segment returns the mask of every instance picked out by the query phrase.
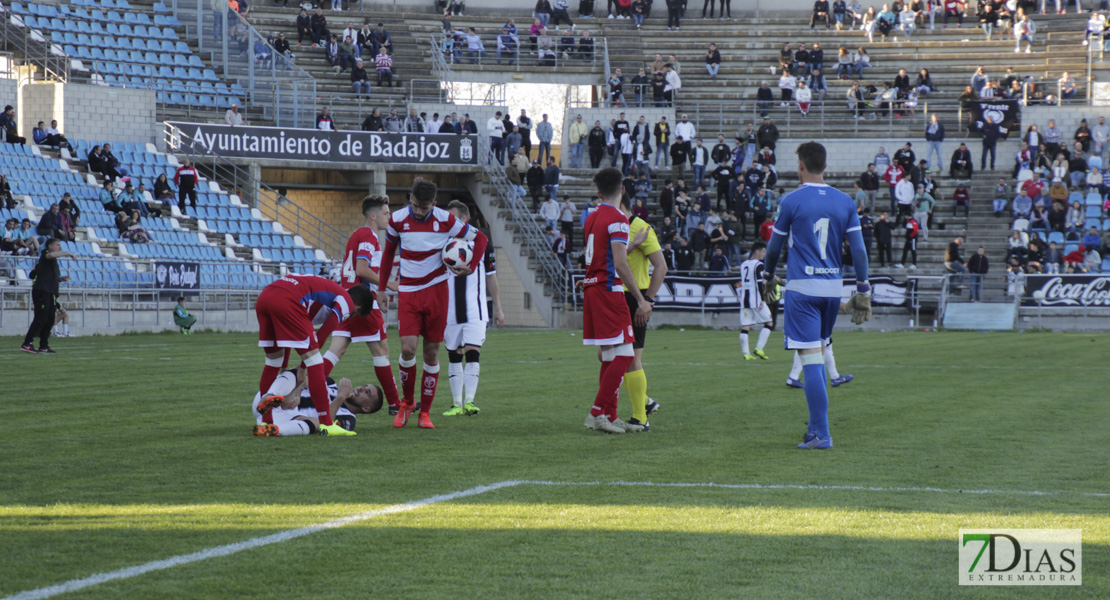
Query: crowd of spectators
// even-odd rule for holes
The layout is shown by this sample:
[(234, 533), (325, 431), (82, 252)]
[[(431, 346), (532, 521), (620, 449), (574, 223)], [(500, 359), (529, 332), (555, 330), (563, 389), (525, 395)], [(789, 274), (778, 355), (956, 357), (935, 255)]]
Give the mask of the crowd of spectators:
[[(555, 8), (536, 13), (530, 26), (522, 33), (518, 28), (514, 18), (509, 18), (493, 35), (492, 47), (496, 52), (496, 64), (516, 65), (526, 63), (541, 66), (553, 66), (574, 61), (592, 61), (595, 57), (595, 42), (589, 31), (581, 31), (579, 37), (575, 35), (577, 27), (570, 19), (565, 7), (560, 10), (559, 3), (566, 5), (566, 0), (555, 0)], [(445, 14), (442, 23), (442, 50), (448, 61), (461, 64), (464, 60), (475, 65), (482, 64), (488, 52), (487, 42), (474, 26), (465, 30), (455, 27), (450, 20), (450, 15)], [(541, 4), (550, 6), (549, 0), (540, 0), (536, 8)], [(561, 31), (558, 27), (564, 21), (566, 26)], [(527, 62), (521, 57), (528, 57)]]

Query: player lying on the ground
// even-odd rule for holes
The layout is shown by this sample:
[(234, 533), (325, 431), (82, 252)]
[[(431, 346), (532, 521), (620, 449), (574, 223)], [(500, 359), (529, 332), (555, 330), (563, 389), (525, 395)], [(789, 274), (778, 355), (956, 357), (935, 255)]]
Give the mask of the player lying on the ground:
[(621, 281), (635, 282), (627, 260), (627, 248), (629, 237), (629, 223), (619, 208), (623, 176), (616, 168), (603, 168), (592, 178), (601, 202), (586, 220), (584, 231), (586, 236), (585, 253), (586, 273), (583, 282), (583, 344), (599, 346), (602, 361), (598, 392), (584, 424), (587, 428), (608, 433), (620, 434), (630, 429), (617, 415), (619, 390), (624, 376), (634, 359), (634, 340), (633, 321), (640, 326), (645, 326), (652, 313), (652, 303), (644, 297), (637, 286), (633, 285), (627, 291), (633, 295), (637, 308), (632, 318)]
[[(487, 289), (493, 305), (492, 316), (497, 328), (504, 327), (504, 320), (496, 274), (496, 262), (492, 245), (487, 245), (485, 255), (478, 263), (477, 270), (471, 275), (460, 275), (450, 270), (448, 274), (448, 315), (444, 342), (449, 354), (449, 381), (454, 405), (443, 416), (476, 415), (481, 411), (474, 402), (480, 374), (480, 351), (486, 339), (486, 331), (491, 315), (486, 303)], [(466, 205), (459, 200), (452, 200), (448, 206), (449, 212), (462, 222), (470, 225), (470, 212)]]
[[(384, 391), (391, 415), (397, 414), (399, 403), (398, 393), (390, 362), (385, 321), (376, 297), (372, 309), (367, 315), (351, 315), (334, 330), (329, 350), (324, 356), (325, 366), (325, 375), (329, 374), (348, 349), (351, 343), (365, 342), (372, 355), (375, 374)], [(341, 275), (341, 284), (346, 290), (362, 283), (375, 290), (379, 282), (379, 271), (382, 254), (377, 233), (389, 221), (389, 197), (378, 195), (368, 195), (363, 201), (361, 208), (365, 224), (351, 235), (347, 244)], [(397, 283), (390, 280), (387, 285), (388, 289), (396, 291)]]
[(823, 178), (827, 157), (825, 147), (814, 141), (798, 146), (798, 172), (803, 186), (781, 198), (779, 216), (774, 225), (766, 259), (764, 276), (773, 283), (783, 283), (774, 273), (786, 239), (791, 240), (786, 281), (783, 293), (786, 349), (799, 351), (805, 377), (804, 388), (811, 418), (799, 449), (825, 449), (833, 447), (828, 421), (828, 396), (823, 352), (830, 339), (840, 307), (842, 289), (841, 260), (844, 241), (849, 243), (856, 274), (857, 290), (845, 307), (853, 313), (852, 321), (858, 325), (870, 318), (870, 286), (867, 280), (868, 259), (854, 202), (851, 197), (825, 184)]
[[(403, 396), (401, 406), (394, 420), (394, 427), (404, 427), (415, 406), (416, 352), (423, 336), (423, 368), (422, 389), (418, 421), (421, 428), (435, 428), (429, 416), (439, 377), (438, 350), (444, 339), (448, 309), (447, 268), (440, 253), (451, 238), (459, 238), (475, 242), (470, 265), (451, 268), (458, 275), (468, 275), (476, 270), (485, 253), (488, 241), (484, 234), (457, 219), (446, 210), (436, 207), (437, 185), (418, 176), (413, 183), (409, 198), (409, 206), (392, 213), (387, 227), (386, 242), (380, 272), (390, 275), (398, 249), (400, 253), (400, 277), (398, 297), (398, 318), (402, 349), (399, 362)], [(379, 302), (384, 313), (386, 306), (385, 290), (388, 277), (381, 277), (377, 287)]]
[[(765, 299), (767, 284), (763, 275), (763, 260), (766, 254), (766, 245), (760, 240), (752, 245), (748, 259), (740, 264), (740, 279), (735, 286), (739, 289), (741, 310), (740, 319), (741, 330), (739, 336), (745, 360), (753, 360), (757, 357), (761, 359), (769, 359), (763, 350), (774, 328), (774, 321), (771, 308)], [(752, 325), (762, 325), (754, 354), (750, 353), (749, 334)]]
[[(831, 337), (823, 353), (824, 364), (831, 383), (834, 388), (850, 382), (855, 378), (851, 374), (841, 376), (837, 370), (835, 358), (833, 352), (833, 342)], [(787, 386), (792, 388), (805, 389), (800, 379), (803, 370), (800, 355), (800, 353), (796, 351), (794, 356), (793, 365), (786, 381)]]
[[(307, 370), (303, 368), (285, 370), (277, 376), (266, 394), (256, 393), (252, 403), (252, 412), (257, 420), (253, 435), (263, 437), (305, 435), (319, 432), (324, 433), (320, 428), (315, 405), (307, 388)], [(371, 414), (381, 409), (383, 396), (381, 388), (371, 384), (352, 389), (349, 379), (341, 379), (337, 385), (330, 377), (326, 379), (329, 401), (329, 413), (334, 421), (345, 430), (354, 432), (358, 414)]]
[[(329, 410), (324, 363), (319, 351), (319, 340), (326, 339), (334, 328), (352, 314), (367, 314), (373, 307), (373, 295), (367, 287), (359, 284), (347, 290), (331, 280), (309, 275), (288, 275), (277, 280), (263, 289), (256, 302), (256, 313), (259, 324), (259, 345), (266, 353), (266, 362), (259, 385), (259, 393), (265, 393), (278, 375), (287, 366), (290, 348), (297, 351), (307, 369), (308, 387), (317, 412), (321, 430), (333, 436), (350, 436), (355, 434), (334, 424)], [(318, 331), (313, 327), (317, 323), (321, 323)]]

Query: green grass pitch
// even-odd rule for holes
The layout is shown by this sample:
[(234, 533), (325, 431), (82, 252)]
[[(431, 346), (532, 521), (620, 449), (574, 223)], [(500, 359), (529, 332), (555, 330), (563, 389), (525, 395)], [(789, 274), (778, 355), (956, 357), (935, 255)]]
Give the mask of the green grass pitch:
[[(483, 351), (478, 417), (441, 417), (451, 398), (444, 372), (433, 415), (437, 430), (393, 429), (386, 412), (360, 417), (357, 438), (253, 438), (250, 405), (264, 356), (247, 334), (133, 335), (55, 340), (58, 356), (24, 356), (15, 337), (3, 339), (0, 393), (0, 597), (507, 479), (602, 485), (516, 485), (384, 516), (282, 542), (84, 588), (58, 598), (507, 598), (1005, 598), (1110, 597), (1110, 496), (1107, 434), (1108, 337), (1076, 334), (837, 333), (838, 368), (857, 380), (829, 392), (834, 451), (796, 451), (808, 417), (803, 392), (783, 386), (792, 359), (775, 333), (768, 361), (742, 361), (735, 331), (651, 331), (645, 360), (650, 394), (663, 405), (647, 435), (604, 436), (581, 427), (597, 383), (597, 357), (572, 331), (493, 331)], [(957, 530), (965, 528), (1082, 528), (1085, 584), (1080, 588), (957, 587)], [(361, 385), (374, 379), (368, 351), (357, 346), (334, 372)], [(617, 482), (706, 483), (801, 487), (611, 486)], [(628, 418), (628, 397), (622, 394), (621, 415)]]

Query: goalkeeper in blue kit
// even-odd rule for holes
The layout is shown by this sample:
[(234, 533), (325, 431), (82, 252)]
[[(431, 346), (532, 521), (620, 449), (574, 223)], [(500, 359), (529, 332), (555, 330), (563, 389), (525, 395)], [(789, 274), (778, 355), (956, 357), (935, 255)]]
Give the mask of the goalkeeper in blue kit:
[[(867, 279), (868, 257), (853, 199), (824, 183), (823, 175), (826, 165), (826, 150), (820, 143), (808, 142), (798, 146), (798, 171), (803, 186), (781, 198), (779, 216), (774, 225), (764, 266), (764, 277), (774, 283), (783, 285), (785, 349), (799, 351), (804, 373), (804, 387), (810, 415), (809, 424), (799, 449), (827, 449), (833, 446), (828, 423), (828, 399), (823, 351), (830, 339), (840, 306), (842, 290), (841, 253), (844, 239), (848, 239), (856, 275), (856, 292), (845, 305), (845, 310), (852, 313), (852, 323), (860, 324), (871, 318), (870, 287)], [(786, 283), (774, 275), (777, 263), (786, 241), (790, 240)]]

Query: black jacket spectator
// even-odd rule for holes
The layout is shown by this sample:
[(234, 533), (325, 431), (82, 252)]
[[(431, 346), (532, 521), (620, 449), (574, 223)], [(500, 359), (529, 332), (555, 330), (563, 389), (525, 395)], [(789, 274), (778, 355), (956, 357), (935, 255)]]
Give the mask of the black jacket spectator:
[(879, 188), (879, 177), (877, 172), (872, 172), (864, 171), (859, 178), (861, 189), (865, 191), (877, 191)]
[(312, 19), (307, 13), (307, 11), (302, 10), (296, 20), (296, 24), (298, 35), (298, 44), (301, 44), (306, 36), (311, 40), (314, 41), (314, 37), (312, 27)]
[(371, 114), (366, 117), (362, 124), (362, 131), (383, 131), (384, 127), (383, 118), (379, 115)]
[(364, 66), (358, 66), (357, 62), (354, 67), (352, 67), (350, 80), (354, 82), (368, 81), (368, 78), (366, 70)]
[(757, 132), (757, 137), (759, 148), (767, 147), (773, 150), (780, 136), (779, 132), (776, 126), (768, 120), (764, 120), (764, 122), (759, 128)]
[(989, 260), (985, 254), (974, 253), (968, 261), (967, 266), (968, 271), (973, 274), (987, 274), (989, 269)]

